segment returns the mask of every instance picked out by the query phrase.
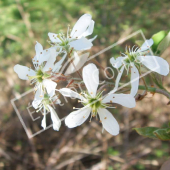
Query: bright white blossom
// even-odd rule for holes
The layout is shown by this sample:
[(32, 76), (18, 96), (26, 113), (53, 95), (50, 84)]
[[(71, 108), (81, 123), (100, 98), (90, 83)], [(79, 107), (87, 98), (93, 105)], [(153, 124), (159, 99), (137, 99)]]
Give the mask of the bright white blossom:
[(95, 116), (99, 115), (100, 121), (102, 124), (104, 129), (113, 135), (117, 135), (119, 132), (119, 126), (116, 120), (113, 116), (106, 108), (115, 108), (110, 106), (114, 103), (116, 103), (129, 108), (135, 107), (136, 104), (133, 96), (129, 94), (118, 94), (110, 93), (104, 96), (103, 98), (102, 93), (103, 92), (97, 92), (97, 89), (99, 85), (99, 71), (95, 65), (93, 64), (89, 64), (83, 68), (83, 80), (84, 82), (88, 92), (84, 92), (80, 94), (68, 88), (63, 88), (58, 91), (64, 96), (73, 98), (77, 98), (84, 106), (83, 108), (79, 109), (76, 111), (74, 111), (67, 116), (65, 120), (65, 124), (70, 128), (75, 128), (73, 127), (79, 126), (86, 121), (90, 114), (91, 112), (91, 117), (95, 117)]
[(128, 75), (129, 69), (131, 70), (131, 93), (134, 97), (135, 96), (138, 90), (139, 80), (139, 73), (138, 68), (139, 70), (142, 65), (146, 66), (146, 68), (150, 70), (158, 73), (165, 76), (169, 73), (169, 65), (167, 61), (160, 57), (151, 55), (149, 49), (153, 44), (153, 40), (151, 39), (147, 40), (146, 40), (143, 45), (139, 48), (138, 47), (134, 49), (135, 46), (134, 45), (132, 49), (126, 49), (126, 52), (121, 54), (124, 55), (115, 59), (114, 58), (113, 56), (110, 60), (110, 61), (113, 67), (119, 69), (119, 75), (118, 73), (119, 81), (121, 77), (124, 70), (125, 68), (126, 70)]
[(49, 53), (42, 53), (42, 56), (39, 57), (37, 53), (38, 50), (36, 49), (40, 49), (41, 45), (38, 43), (37, 43), (35, 48), (36, 50), (36, 56), (35, 55), (34, 59), (36, 58), (36, 64), (34, 60), (33, 59), (33, 65), (34, 63), (35, 70), (32, 69), (18, 64), (14, 66), (14, 70), (18, 75), (20, 79), (25, 80), (31, 80), (32, 85), (34, 82), (35, 84), (35, 91), (36, 91), (35, 95), (34, 102), (39, 104), (44, 95), (44, 94), (48, 93), (48, 95), (52, 97), (55, 93), (55, 89), (57, 85), (57, 83), (56, 83), (50, 79), (52, 74), (55, 72), (56, 73), (58, 72), (60, 68), (64, 58), (63, 58), (58, 62), (55, 65), (54, 63), (58, 54), (54, 48), (52, 48), (48, 49)]
[(37, 108), (37, 112), (41, 110), (43, 110), (43, 114), (44, 116), (42, 120), (41, 125), (44, 128), (42, 129), (46, 129), (46, 115), (49, 111), (50, 112), (52, 123), (53, 121), (53, 129), (57, 131), (59, 131), (59, 129), (61, 125), (61, 121), (58, 116), (57, 114), (51, 105), (52, 103), (59, 104), (61, 103), (57, 96), (55, 96), (51, 97), (46, 94), (42, 97), (44, 98), (41, 98), (40, 103), (38, 104), (34, 102), (33, 101), (33, 106), (36, 110)]
[(94, 25), (94, 21), (92, 20), (92, 16), (89, 14), (83, 14), (85, 15), (81, 16), (74, 26), (72, 30), (72, 32), (68, 26), (67, 34), (66, 36), (62, 33), (56, 34), (52, 33), (48, 33), (48, 35), (51, 41), (52, 45), (54, 45), (60, 51), (67, 51), (67, 52), (72, 48), (77, 51), (90, 49), (93, 45), (92, 42), (96, 37), (95, 35), (95, 37), (91, 39), (89, 39), (85, 38), (93, 33)]

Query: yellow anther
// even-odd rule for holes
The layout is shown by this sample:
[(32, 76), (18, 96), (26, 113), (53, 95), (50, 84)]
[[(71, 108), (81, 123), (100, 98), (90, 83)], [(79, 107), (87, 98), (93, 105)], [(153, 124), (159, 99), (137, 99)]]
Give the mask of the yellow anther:
[(107, 117), (103, 118), (106, 119), (107, 119)]
[(112, 100), (110, 100), (110, 103), (112, 103)]
[(85, 116), (82, 117), (85, 118)]

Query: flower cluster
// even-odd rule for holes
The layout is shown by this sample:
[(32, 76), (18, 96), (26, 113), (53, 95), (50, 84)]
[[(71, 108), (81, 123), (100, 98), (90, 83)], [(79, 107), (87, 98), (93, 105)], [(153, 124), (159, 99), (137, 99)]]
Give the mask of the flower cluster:
[[(128, 108), (132, 108), (136, 106), (135, 95), (137, 94), (139, 83), (139, 76), (142, 69), (144, 70), (149, 69), (162, 75), (167, 75), (169, 72), (169, 64), (163, 59), (157, 56), (153, 56), (149, 50), (153, 43), (152, 39), (146, 41), (140, 48), (135, 46), (131, 49), (126, 48), (125, 53), (121, 53), (122, 56), (117, 58), (111, 57), (110, 62), (114, 68), (118, 69), (118, 74), (114, 85), (114, 89), (107, 93), (101, 88), (97, 88), (101, 85), (99, 79), (99, 70), (92, 62), (83, 67), (87, 60), (90, 53), (82, 53), (82, 51), (88, 50), (93, 46), (92, 42), (97, 36), (90, 39), (86, 38), (93, 33), (94, 26), (94, 22), (89, 14), (82, 15), (71, 30), (69, 25), (68, 27), (66, 35), (62, 33), (54, 34), (56, 33), (48, 33), (50, 48), (44, 50), (40, 43), (36, 42), (35, 49), (36, 54), (32, 59), (34, 69), (23, 66), (18, 64), (14, 66), (14, 70), (18, 75), (19, 78), (23, 80), (30, 80), (31, 84), (35, 84), (35, 96), (32, 105), (37, 111), (42, 110), (44, 115), (41, 126), (45, 129), (46, 127), (46, 114), (50, 112), (53, 125), (53, 129), (58, 131), (61, 125), (61, 121), (56, 112), (52, 106), (54, 104), (60, 104), (60, 94), (65, 97), (76, 98), (84, 106), (81, 108), (72, 108), (77, 110), (72, 112), (65, 118), (65, 123), (69, 128), (73, 128), (79, 126), (87, 120), (90, 115), (90, 122), (93, 116), (101, 122), (104, 129), (113, 135), (117, 135), (119, 132), (119, 124), (113, 116), (107, 109), (114, 108), (114, 104), (118, 104)], [(123, 74), (124, 69), (126, 69), (127, 73), (131, 72), (131, 92), (128, 94), (116, 93), (118, 90), (120, 80)], [(79, 93), (70, 89), (69, 85), (74, 82), (74, 78), (67, 76), (75, 72), (81, 77), (75, 81), (79, 80), (86, 88)], [(57, 83), (63, 80), (69, 82), (66, 88), (57, 89)], [(83, 66), (82, 75), (79, 70)], [(154, 66), (158, 65), (158, 67)]]

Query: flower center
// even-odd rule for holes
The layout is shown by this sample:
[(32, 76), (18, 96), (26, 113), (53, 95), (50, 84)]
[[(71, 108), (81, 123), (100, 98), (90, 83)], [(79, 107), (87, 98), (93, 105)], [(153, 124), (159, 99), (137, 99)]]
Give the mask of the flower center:
[(29, 79), (32, 80), (34, 79), (35, 80), (40, 83), (45, 79), (51, 76), (50, 75), (50, 74), (47, 73), (42, 71), (42, 68), (40, 68), (36, 71), (36, 75), (34, 76), (29, 76)]
[(94, 117), (97, 113), (97, 110), (100, 108), (106, 108), (107, 107), (106, 104), (102, 103), (102, 95), (103, 91), (101, 92), (100, 92), (94, 97), (90, 96), (92, 95), (87, 94), (86, 99), (87, 97), (87, 102), (82, 104), (85, 106), (87, 105), (92, 108), (92, 114)]

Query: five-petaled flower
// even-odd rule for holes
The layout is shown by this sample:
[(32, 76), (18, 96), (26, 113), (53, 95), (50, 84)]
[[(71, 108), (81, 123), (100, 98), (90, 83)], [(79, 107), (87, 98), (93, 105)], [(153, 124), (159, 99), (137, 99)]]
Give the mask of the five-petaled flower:
[(37, 112), (41, 110), (43, 110), (43, 114), (44, 116), (41, 122), (41, 126), (44, 128), (42, 129), (46, 129), (46, 116), (48, 112), (50, 112), (51, 118), (53, 125), (53, 129), (57, 131), (59, 131), (59, 129), (61, 125), (61, 121), (53, 107), (51, 106), (53, 103), (56, 104), (60, 104), (61, 102), (58, 98), (58, 96), (55, 96), (51, 97), (47, 95), (49, 94), (45, 94), (39, 101), (39, 103), (37, 103), (33, 102), (33, 106), (36, 110), (37, 108)]
[(95, 35), (95, 37), (91, 39), (89, 39), (85, 38), (93, 33), (94, 25), (94, 21), (92, 20), (92, 16), (89, 14), (83, 14), (85, 15), (81, 16), (74, 26), (70, 34), (70, 28), (68, 27), (67, 33), (66, 37), (63, 33), (56, 34), (52, 33), (48, 33), (48, 35), (53, 46), (54, 45), (57, 49), (59, 51), (63, 51), (69, 52), (71, 48), (72, 48), (77, 51), (90, 49), (93, 45), (92, 42), (96, 37)]
[(99, 71), (95, 65), (91, 63), (92, 64), (89, 64), (83, 68), (83, 80), (88, 92), (83, 92), (80, 94), (68, 88), (63, 88), (58, 91), (64, 96), (68, 97), (77, 98), (78, 98), (80, 103), (81, 102), (84, 106), (84, 107), (75, 111), (74, 111), (67, 116), (65, 120), (65, 123), (69, 128), (73, 128), (80, 125), (86, 121), (91, 112), (91, 117), (97, 116), (97, 112), (99, 116), (104, 129), (113, 135), (117, 135), (119, 132), (119, 126), (116, 120), (113, 116), (106, 108), (116, 108), (110, 106), (114, 103), (116, 103), (129, 108), (135, 107), (136, 104), (133, 96), (129, 94), (120, 94), (108, 93), (107, 95), (103, 96), (102, 97), (102, 92), (97, 92), (97, 89), (99, 85)]
[[(52, 97), (55, 93), (55, 89), (57, 85), (57, 83), (51, 80), (51, 74), (53, 74), (53, 72), (57, 73), (61, 67), (61, 66), (63, 59), (62, 59), (58, 62), (55, 65), (54, 63), (58, 54), (54, 48), (51, 48), (47, 50), (49, 51), (48, 56), (45, 52), (45, 56), (42, 56), (38, 58), (37, 53), (36, 56), (33, 58), (36, 58), (40, 60), (36, 62), (38, 63), (33, 62), (35, 69), (36, 70), (33, 70), (30, 68), (18, 64), (14, 66), (14, 70), (18, 75), (20, 79), (25, 80), (31, 80), (32, 83), (35, 83), (35, 92), (36, 90), (35, 97), (33, 103), (40, 103), (44, 95), (44, 94), (48, 93), (48, 95)], [(36, 49), (36, 53), (40, 48), (41, 44), (37, 43), (35, 49)]]
[(127, 71), (127, 75), (129, 71), (130, 68), (131, 70), (131, 93), (134, 97), (135, 96), (138, 90), (139, 80), (139, 71), (141, 66), (145, 66), (146, 68), (150, 70), (158, 73), (165, 76), (169, 73), (169, 65), (167, 62), (167, 61), (160, 57), (151, 55), (149, 50), (150, 48), (153, 44), (153, 40), (151, 38), (150, 40), (146, 40), (143, 45), (139, 48), (134, 49), (134, 46), (131, 50), (130, 47), (128, 50), (126, 47), (126, 52), (121, 54), (124, 55), (115, 59), (114, 58), (113, 56), (110, 60), (110, 61), (113, 67), (119, 69), (119, 74), (118, 76), (120, 80), (122, 74), (124, 70), (124, 67)]

